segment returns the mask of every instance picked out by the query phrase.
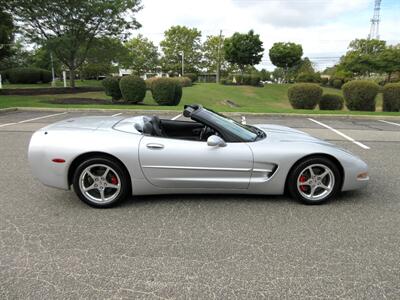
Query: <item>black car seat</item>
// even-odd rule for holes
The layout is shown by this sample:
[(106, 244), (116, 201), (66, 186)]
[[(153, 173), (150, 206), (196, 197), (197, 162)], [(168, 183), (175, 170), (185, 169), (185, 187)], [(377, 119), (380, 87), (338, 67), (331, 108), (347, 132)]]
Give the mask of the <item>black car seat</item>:
[(151, 135), (163, 137), (163, 133), (161, 121), (157, 116), (153, 116), (150, 121), (152, 123), (153, 129), (153, 134)]
[(143, 134), (148, 135), (154, 135), (154, 132), (152, 123), (149, 121), (145, 120), (143, 126), (143, 131), (142, 129)]

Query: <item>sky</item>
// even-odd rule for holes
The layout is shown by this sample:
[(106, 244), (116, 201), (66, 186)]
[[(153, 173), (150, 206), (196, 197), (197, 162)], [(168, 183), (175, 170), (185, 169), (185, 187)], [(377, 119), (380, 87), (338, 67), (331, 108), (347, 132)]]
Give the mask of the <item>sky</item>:
[[(374, 0), (142, 0), (143, 9), (135, 16), (142, 26), (142, 28), (133, 32), (133, 37), (139, 32), (157, 44), (162, 40), (164, 31), (175, 25), (184, 25), (188, 27), (195, 27), (201, 31), (203, 41), (209, 35), (218, 35), (221, 29), (224, 36), (229, 37), (235, 32), (248, 32), (251, 28), (258, 34), (263, 42), (265, 51), (262, 62), (257, 67), (271, 70), (275, 67), (269, 62), (268, 51), (274, 42), (294, 42), (303, 45), (304, 56), (309, 57), (319, 70), (335, 64), (341, 55), (345, 53), (350, 41), (356, 38), (366, 38), (370, 30), (370, 20), (373, 14)], [(382, 0), (381, 9), (380, 38), (391, 44), (400, 43), (400, 0)]]

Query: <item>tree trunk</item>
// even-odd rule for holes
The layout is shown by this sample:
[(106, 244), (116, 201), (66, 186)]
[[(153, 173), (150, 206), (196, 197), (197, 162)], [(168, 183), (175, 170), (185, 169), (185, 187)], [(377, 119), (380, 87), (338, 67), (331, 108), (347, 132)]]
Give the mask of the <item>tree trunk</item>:
[(75, 70), (72, 68), (70, 68), (69, 73), (70, 79), (69, 77), (70, 81), (69, 79), (70, 83), (70, 87), (75, 88)]

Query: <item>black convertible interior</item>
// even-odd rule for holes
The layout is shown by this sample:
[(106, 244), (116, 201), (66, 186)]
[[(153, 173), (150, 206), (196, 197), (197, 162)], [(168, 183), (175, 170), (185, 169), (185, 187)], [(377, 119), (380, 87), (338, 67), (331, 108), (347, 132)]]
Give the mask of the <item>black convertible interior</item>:
[(197, 122), (189, 121), (181, 121), (165, 119), (161, 119), (156, 116), (152, 117), (144, 120), (144, 124), (142, 130), (143, 134), (154, 136), (170, 138), (201, 141), (206, 141), (208, 137), (216, 133), (213, 129), (203, 124)]

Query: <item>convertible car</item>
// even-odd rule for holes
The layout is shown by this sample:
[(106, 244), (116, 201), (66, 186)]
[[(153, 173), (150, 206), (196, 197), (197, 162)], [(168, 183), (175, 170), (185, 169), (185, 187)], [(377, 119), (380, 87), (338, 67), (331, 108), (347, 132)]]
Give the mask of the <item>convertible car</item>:
[(45, 185), (62, 189), (69, 189), (73, 186), (74, 191), (81, 200), (94, 207), (109, 207), (132, 195), (199, 193), (267, 194), (276, 195), (287, 193), (306, 204), (319, 204), (325, 202), (340, 192), (364, 187), (368, 181), (368, 167), (361, 159), (347, 151), (325, 141), (313, 137), (304, 132), (283, 126), (273, 125), (246, 125), (198, 105), (187, 105), (182, 112), (187, 121), (160, 119), (156, 116), (114, 117), (87, 117), (67, 119), (53, 124), (36, 131), (32, 136), (29, 147), (29, 161), (34, 175)]

